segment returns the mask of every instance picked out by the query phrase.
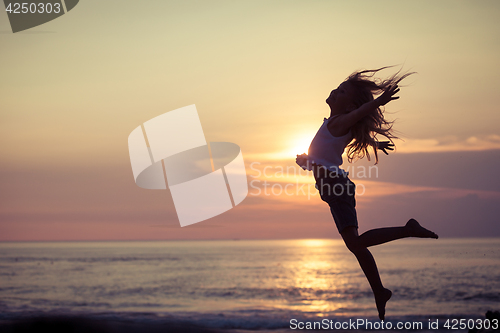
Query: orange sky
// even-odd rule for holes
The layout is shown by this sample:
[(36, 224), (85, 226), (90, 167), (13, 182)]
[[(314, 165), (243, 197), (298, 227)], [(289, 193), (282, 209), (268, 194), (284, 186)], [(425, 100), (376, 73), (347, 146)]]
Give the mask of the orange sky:
[[(330, 91), (355, 69), (397, 65), (417, 72), (400, 91), (401, 99), (388, 105), (389, 119), (397, 119), (396, 128), (402, 138), (395, 153), (380, 160), (377, 178), (352, 177), (356, 183), (366, 185), (366, 193), (357, 196), (360, 230), (403, 223), (413, 216), (445, 236), (499, 236), (500, 181), (496, 173), (500, 166), (500, 113), (497, 108), (500, 4), (496, 1), (430, 1), (408, 2), (380, 1), (157, 1), (139, 2), (126, 0), (115, 3), (86, 0), (62, 17), (33, 29), (12, 34), (5, 11), (0, 14), (0, 190), (0, 240), (57, 240), (251, 238), (338, 238), (328, 207), (317, 196), (257, 193), (265, 181), (293, 190), (303, 185), (314, 191), (312, 178), (303, 171), (301, 177), (256, 177), (257, 170), (294, 169), (295, 153), (302, 153), (329, 112), (324, 101)], [(241, 146), (251, 186), (248, 198), (232, 211), (190, 227), (180, 228), (169, 191), (142, 190), (134, 184), (127, 147), (127, 135), (140, 124), (162, 113), (196, 103), (207, 141), (231, 141)], [(373, 165), (362, 160), (353, 167)]]

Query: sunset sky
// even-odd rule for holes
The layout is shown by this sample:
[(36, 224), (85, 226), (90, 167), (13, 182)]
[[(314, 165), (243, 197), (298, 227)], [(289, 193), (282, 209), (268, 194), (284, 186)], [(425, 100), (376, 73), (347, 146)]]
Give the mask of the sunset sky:
[[(402, 140), (396, 141), (397, 150), (389, 156), (381, 156), (378, 166), (366, 160), (343, 164), (363, 193), (356, 197), (360, 230), (404, 224), (411, 216), (443, 237), (500, 237), (500, 111), (498, 106), (500, 67), (500, 2), (496, 1), (232, 1), (111, 1), (83, 0), (71, 12), (45, 24), (13, 35), (3, 5), (0, 19), (0, 241), (49, 240), (100, 240), (294, 238), (339, 238), (327, 205), (318, 198), (311, 175), (295, 166), (295, 155), (306, 152), (310, 141), (330, 111), (324, 99), (354, 70), (396, 65), (379, 75), (390, 75), (400, 68), (419, 73), (406, 79), (397, 100), (387, 105), (387, 118), (396, 120), (395, 128)], [(245, 161), (250, 188), (248, 197), (236, 208), (204, 222), (181, 229), (169, 190), (144, 190), (134, 183), (126, 141), (131, 131), (144, 122), (166, 112), (195, 103), (207, 141), (225, 141), (239, 144)], [(372, 165), (372, 177), (362, 174)]]

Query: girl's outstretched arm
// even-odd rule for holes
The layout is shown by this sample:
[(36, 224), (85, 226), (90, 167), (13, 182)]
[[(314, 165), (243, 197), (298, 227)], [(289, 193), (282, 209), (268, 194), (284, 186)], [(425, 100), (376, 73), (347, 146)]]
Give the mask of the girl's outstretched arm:
[(393, 96), (400, 91), (397, 85), (389, 87), (378, 97), (372, 101), (368, 102), (364, 104), (360, 107), (348, 113), (340, 115), (333, 120), (329, 126), (343, 128), (348, 129), (351, 127), (364, 117), (374, 111), (379, 107), (388, 103), (393, 100), (399, 99), (399, 96)]

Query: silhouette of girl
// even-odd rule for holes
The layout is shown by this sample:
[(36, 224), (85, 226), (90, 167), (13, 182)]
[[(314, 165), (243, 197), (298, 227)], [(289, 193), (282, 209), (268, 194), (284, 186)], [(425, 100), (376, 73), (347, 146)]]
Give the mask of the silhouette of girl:
[[(380, 320), (385, 320), (385, 307), (392, 294), (390, 290), (383, 287), (375, 261), (368, 247), (408, 237), (439, 238), (435, 233), (424, 228), (414, 219), (410, 219), (405, 226), (372, 229), (358, 236), (358, 224), (355, 206), (355, 184), (348, 178), (348, 174), (339, 167), (342, 163), (342, 154), (346, 147), (349, 162), (356, 158), (370, 157), (368, 149), (373, 148), (377, 164), (378, 160), (377, 148), (387, 154), (387, 150), (393, 150), (393, 139), (398, 138), (391, 133), (393, 123), (385, 119), (382, 107), (391, 101), (400, 98), (395, 95), (399, 92), (398, 83), (412, 73), (400, 75), (400, 71), (384, 80), (374, 78), (375, 73), (387, 67), (377, 69), (354, 72), (332, 92), (326, 100), (331, 110), (330, 117), (324, 121), (310, 145), (308, 154), (297, 155), (297, 163), (303, 168), (313, 172), (321, 198), (328, 204), (339, 232), (348, 248), (356, 257), (373, 291)], [(389, 141), (377, 141), (377, 134), (386, 137)], [(379, 95), (376, 99), (373, 95)]]

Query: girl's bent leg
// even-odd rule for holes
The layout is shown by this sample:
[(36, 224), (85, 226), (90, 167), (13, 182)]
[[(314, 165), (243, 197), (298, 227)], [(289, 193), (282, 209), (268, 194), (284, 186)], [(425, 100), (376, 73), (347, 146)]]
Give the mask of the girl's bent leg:
[(365, 247), (373, 246), (399, 239), (408, 237), (431, 238), (438, 238), (438, 235), (431, 231), (424, 228), (414, 219), (410, 219), (404, 227), (390, 227), (384, 228), (374, 229), (367, 231), (358, 237), (358, 242)]
[(386, 303), (390, 298), (392, 294), (390, 290), (383, 287), (375, 261), (369, 250), (359, 240), (360, 237), (355, 227), (347, 227), (340, 233), (347, 247), (356, 257), (364, 273), (367, 278), (375, 297), (376, 304), (380, 319), (384, 321), (385, 315), (385, 307)]

